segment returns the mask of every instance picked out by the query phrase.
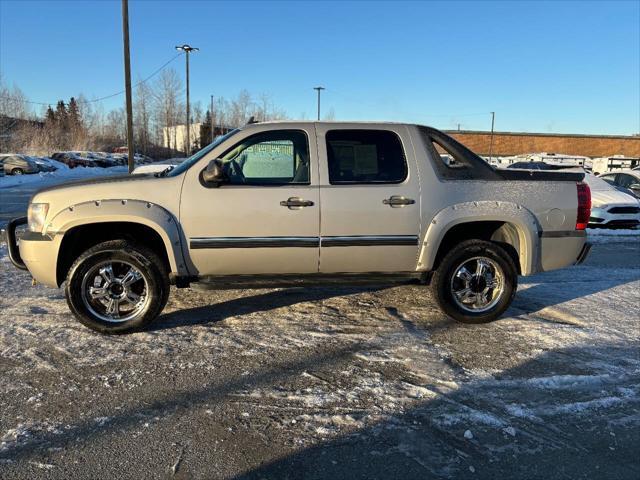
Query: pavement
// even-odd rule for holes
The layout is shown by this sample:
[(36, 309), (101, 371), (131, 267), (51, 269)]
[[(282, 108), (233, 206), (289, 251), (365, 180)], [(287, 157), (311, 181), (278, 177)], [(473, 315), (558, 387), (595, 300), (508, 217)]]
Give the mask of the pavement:
[(431, 478), (583, 478), (640, 479), (637, 451), (640, 439), (640, 246), (634, 238), (617, 237), (596, 243), (586, 265), (521, 279), (517, 298), (503, 319), (483, 326), (460, 325), (442, 315), (424, 286), (223, 291), (174, 290), (164, 314), (145, 332), (119, 336), (101, 336), (84, 328), (70, 315), (61, 290), (30, 286), (29, 276), (10, 267), (4, 246), (0, 246), (0, 473), (1, 479), (76, 478), (418, 479)]

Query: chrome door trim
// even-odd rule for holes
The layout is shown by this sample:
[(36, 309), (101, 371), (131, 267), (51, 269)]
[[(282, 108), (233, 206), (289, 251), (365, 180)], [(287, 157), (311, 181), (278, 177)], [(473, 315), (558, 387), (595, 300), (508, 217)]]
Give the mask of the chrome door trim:
[(380, 235), (376, 236), (372, 235), (359, 235), (357, 236), (339, 236), (321, 237), (321, 247), (340, 247), (363, 246), (418, 246), (418, 237), (413, 235)]
[(362, 235), (358, 236), (301, 237), (199, 237), (190, 239), (190, 249), (249, 248), (259, 248), (304, 247), (310, 248), (325, 247), (379, 246), (418, 246), (418, 237), (411, 235), (402, 236), (394, 235)]
[(319, 237), (199, 237), (190, 239), (190, 249), (214, 249), (237, 248), (266, 248), (297, 247), (318, 248), (320, 244)]

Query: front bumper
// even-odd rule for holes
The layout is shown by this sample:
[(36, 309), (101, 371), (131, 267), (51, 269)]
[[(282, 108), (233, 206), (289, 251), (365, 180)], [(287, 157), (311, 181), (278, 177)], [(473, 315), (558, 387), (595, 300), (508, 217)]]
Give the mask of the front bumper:
[(27, 232), (22, 235), (18, 243), (15, 232), (18, 227), (27, 223), (27, 217), (20, 217), (10, 221), (7, 227), (6, 234), (9, 257), (11, 261), (17, 268), (29, 271), (35, 280), (42, 284), (54, 287), (58, 287), (57, 280), (57, 260), (61, 239), (60, 235), (53, 237), (34, 232)]
[(613, 210), (627, 207), (614, 206), (606, 209), (600, 208), (598, 207), (592, 208), (589, 223), (589, 227), (622, 228), (632, 228), (640, 225), (640, 213), (618, 213)]
[(6, 229), (6, 239), (9, 257), (11, 262), (18, 268), (22, 270), (27, 270), (27, 268), (21, 257), (16, 237), (16, 230), (19, 226), (27, 224), (27, 217), (21, 217), (10, 220)]

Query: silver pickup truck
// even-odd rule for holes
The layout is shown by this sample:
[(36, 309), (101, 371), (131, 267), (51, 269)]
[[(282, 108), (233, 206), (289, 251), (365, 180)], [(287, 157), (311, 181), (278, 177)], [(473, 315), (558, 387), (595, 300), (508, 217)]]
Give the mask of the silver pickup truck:
[[(473, 323), (492, 321), (506, 310), (516, 293), (518, 276), (561, 268), (582, 261), (589, 252), (585, 229), (589, 219), (590, 193), (581, 173), (496, 170), (464, 146), (436, 129), (417, 125), (386, 123), (271, 122), (250, 124), (225, 135), (178, 166), (159, 173), (97, 179), (42, 189), (32, 197), (27, 218), (13, 219), (7, 230), (9, 254), (16, 267), (28, 269), (36, 281), (55, 288), (65, 283), (67, 303), (81, 323), (103, 333), (116, 333), (142, 328), (159, 315), (167, 301), (171, 283), (180, 288), (200, 281), (210, 288), (266, 288), (317, 284), (388, 283), (414, 281), (431, 284), (432, 294), (444, 312), (459, 321)], [(28, 222), (28, 231), (17, 241), (16, 226)]]

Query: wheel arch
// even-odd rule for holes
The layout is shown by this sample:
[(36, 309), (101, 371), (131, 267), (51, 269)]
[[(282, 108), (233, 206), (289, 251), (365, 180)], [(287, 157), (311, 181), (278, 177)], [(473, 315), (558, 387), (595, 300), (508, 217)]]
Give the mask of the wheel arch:
[(479, 239), (491, 241), (500, 244), (512, 257), (520, 274), (527, 275), (536, 271), (539, 258), (538, 222), (533, 214), (522, 206), (508, 202), (485, 201), (457, 204), (443, 209), (434, 216), (425, 234), (418, 260), (418, 268), (427, 271), (435, 269), (446, 253), (454, 246), (462, 241), (470, 239)]
[(90, 247), (104, 241), (120, 238), (129, 238), (153, 249), (163, 261), (168, 272), (187, 276), (182, 250), (182, 237), (175, 218), (165, 209), (157, 205), (146, 202), (126, 200), (103, 201), (87, 202), (67, 208), (54, 216), (43, 233), (62, 236), (56, 267), (56, 279), (58, 286), (62, 283), (70, 266), (80, 253)]

